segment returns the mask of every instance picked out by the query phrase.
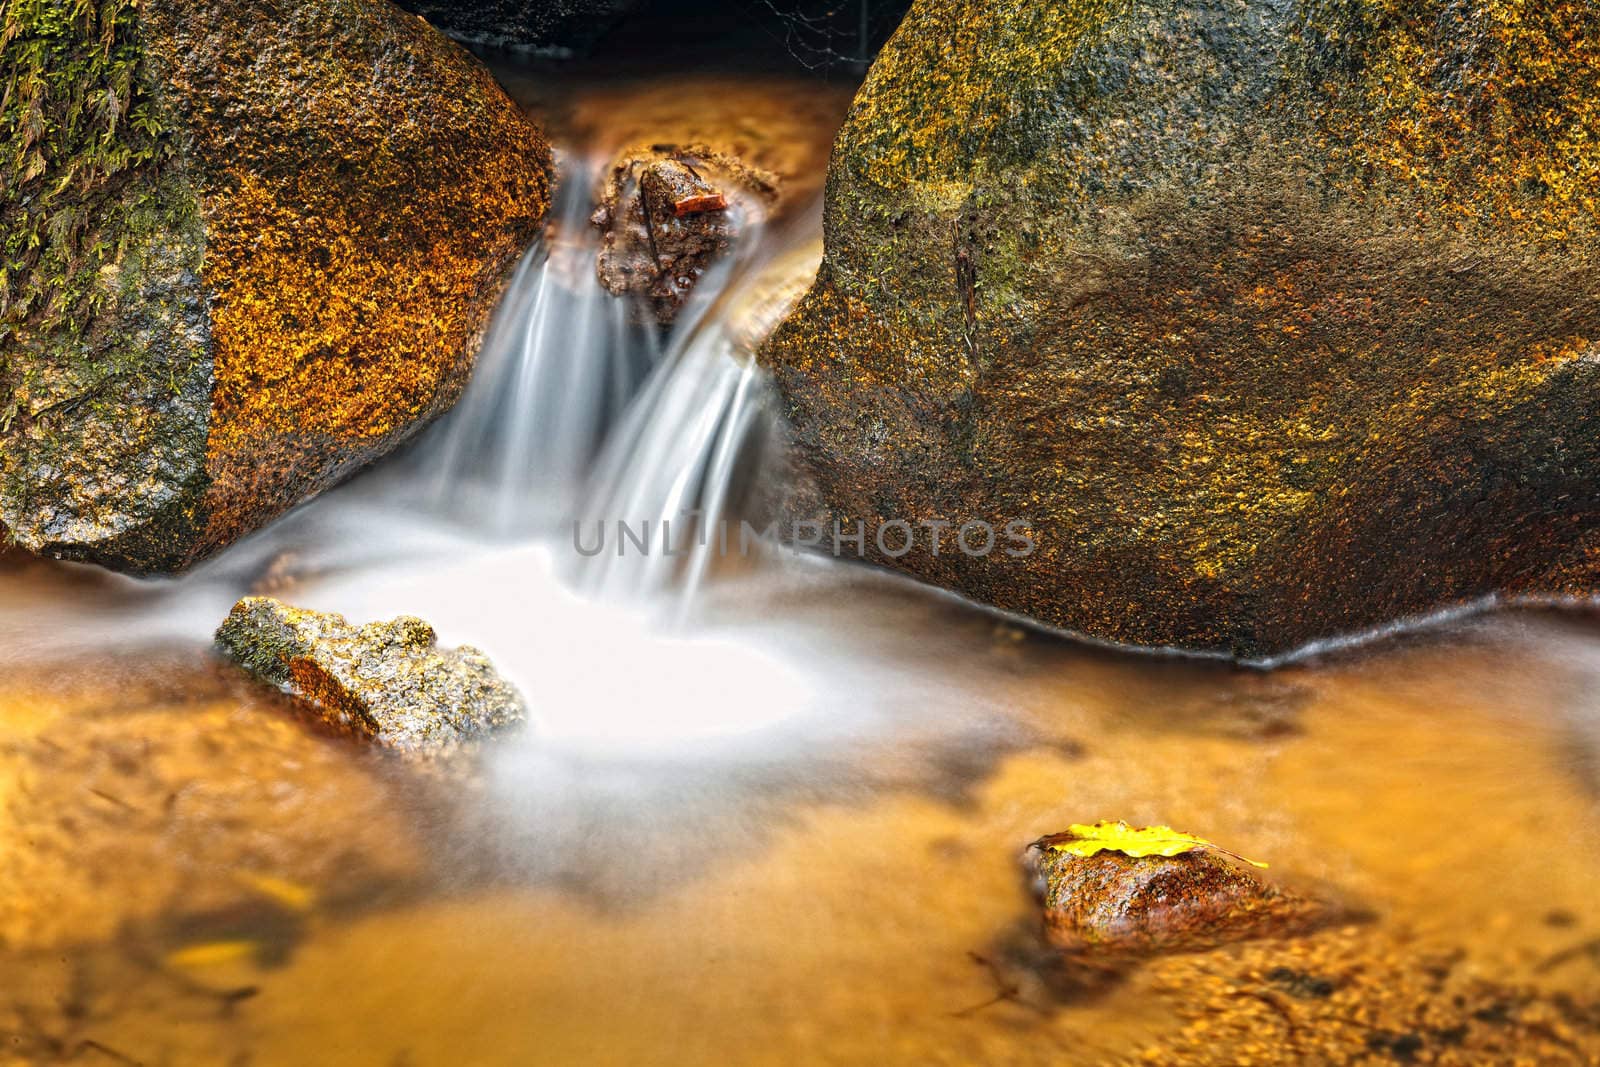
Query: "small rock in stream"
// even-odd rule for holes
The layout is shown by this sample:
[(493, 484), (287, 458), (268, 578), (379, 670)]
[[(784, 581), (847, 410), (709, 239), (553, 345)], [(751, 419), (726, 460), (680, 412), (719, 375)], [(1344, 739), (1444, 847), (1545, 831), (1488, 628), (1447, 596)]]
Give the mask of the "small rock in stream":
[(601, 284), (613, 295), (635, 294), (646, 299), (652, 317), (664, 326), (673, 322), (701, 276), (727, 251), (744, 226), (762, 216), (778, 196), (778, 178), (703, 145), (677, 146), (655, 145), (628, 149), (615, 159), (598, 194), (598, 206), (591, 221), (604, 235), (596, 267)]
[(1085, 857), (1035, 845), (1025, 855), (1044, 909), (1046, 937), (1058, 950), (1087, 964), (1117, 967), (1151, 956), (1205, 950), (1228, 942), (1303, 934), (1354, 915), (1347, 911), (1274, 887), (1219, 852), (1201, 849), (1173, 856), (1131, 856), (1109, 850)]
[(433, 629), (423, 620), (407, 616), (360, 626), (351, 625), (342, 615), (298, 609), (268, 597), (246, 597), (237, 603), (215, 635), (219, 647), (251, 674), (279, 686), (313, 708), (321, 719), (338, 728), (411, 755), (446, 752), (526, 721), (525, 705), (516, 690), (498, 676), (488, 658), (474, 648), (440, 649)]

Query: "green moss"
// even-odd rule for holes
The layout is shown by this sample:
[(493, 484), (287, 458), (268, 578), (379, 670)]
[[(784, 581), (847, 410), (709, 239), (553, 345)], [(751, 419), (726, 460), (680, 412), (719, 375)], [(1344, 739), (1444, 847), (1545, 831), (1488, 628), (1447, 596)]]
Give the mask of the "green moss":
[(108, 295), (96, 282), (100, 268), (118, 259), (125, 234), (99, 224), (121, 199), (127, 186), (172, 154), (172, 146), (148, 86), (138, 34), (139, 2), (130, 0), (10, 0), (0, 26), (0, 69), (7, 71), (0, 116), (5, 145), (0, 161), (0, 217), (4, 223), (3, 267), (0, 271), (0, 342), (8, 342), (23, 327), (82, 329)]
[(212, 385), (209, 322), (199, 279), (205, 236), (193, 190), (174, 166), (149, 171), (123, 187), (121, 200), (109, 206), (104, 226), (117, 232), (116, 255), (90, 273), (77, 317), (48, 327), (26, 321), (6, 345), (13, 416), (0, 453), (0, 519), (33, 549), (89, 560), (113, 551), (144, 569), (156, 569), (174, 544), (188, 542), (203, 523), (201, 502), (208, 485), (204, 451)]
[[(168, 120), (154, 92), (141, 37), (139, 4), (131, 0), (16, 0), (6, 6), (0, 28), (0, 68), (7, 72), (0, 94), (0, 126), (6, 134), (0, 161), (0, 214), (4, 233), (0, 276), (0, 494), (8, 527), (26, 526), (36, 548), (41, 538), (36, 526), (53, 522), (38, 494), (69, 500), (74, 530), (105, 529), (137, 512), (143, 517), (173, 508), (173, 494), (128, 494), (128, 488), (164, 477), (192, 489), (196, 470), (177, 459), (205, 430), (192, 419), (169, 419), (172, 398), (187, 392), (186, 408), (202, 408), (209, 384), (195, 295), (204, 237), (192, 191), (182, 178)], [(84, 461), (91, 455), (134, 457), (118, 477), (95, 476)], [(141, 401), (130, 413), (127, 397)]]

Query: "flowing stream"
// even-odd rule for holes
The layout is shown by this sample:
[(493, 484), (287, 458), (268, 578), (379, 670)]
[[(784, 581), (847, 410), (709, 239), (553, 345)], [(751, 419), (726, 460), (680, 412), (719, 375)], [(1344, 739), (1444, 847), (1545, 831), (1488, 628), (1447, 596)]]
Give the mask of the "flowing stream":
[(573, 505), (596, 453), (660, 354), (656, 333), (632, 321), (626, 304), (604, 292), (593, 269), (599, 241), (589, 224), (595, 170), (582, 159), (562, 159), (564, 171), (545, 240), (526, 254), (511, 278), (487, 335), (471, 382), (458, 406), (417, 446), (414, 467), (432, 492), (424, 504), (437, 515), (470, 516), (473, 527), (512, 537), (534, 534)]
[[(359, 621), (410, 613), (426, 617), (451, 641), (475, 642), (528, 695), (545, 742), (575, 731), (602, 743), (629, 745), (633, 728), (691, 743), (700, 723), (712, 730), (756, 728), (753, 698), (783, 673), (783, 666), (689, 618), (718, 547), (699, 533), (730, 520), (771, 438), (766, 381), (729, 332), (732, 312), (766, 266), (790, 251), (821, 248), (818, 206), (792, 225), (768, 230), (752, 219), (737, 246), (701, 282), (675, 326), (662, 335), (601, 288), (594, 269), (599, 237), (589, 223), (599, 158), (565, 152), (551, 227), (517, 266), (488, 328), (475, 375), (458, 405), (403, 452), (178, 580), (139, 583), (69, 566), (45, 577), (37, 596), (52, 603), (45, 627), (34, 612), (5, 612), (0, 635), (18, 647), (103, 646), (107, 641), (206, 640), (233, 600), (274, 580), (273, 588), (301, 606), (340, 611)], [(102, 586), (107, 599), (63, 598), (47, 584), (68, 577)], [(743, 555), (772, 562), (771, 548), (751, 544)], [(638, 717), (625, 726), (611, 712)]]
[[(0, 873), (8, 890), (0, 907), (0, 1064), (99, 1053), (142, 1063), (543, 1064), (1035, 1063), (1156, 1061), (1237, 1062), (1281, 1020), (1267, 976), (1286, 970), (1334, 982), (1317, 1033), (1271, 1034), (1317, 1063), (1370, 1053), (1373, 1028), (1406, 1028), (1418, 981), (1449, 959), (1453, 983), (1490, 979), (1581, 999), (1600, 995), (1594, 886), (1600, 883), (1600, 636), (1583, 620), (1527, 614), (1472, 619), (1266, 673), (1207, 662), (1094, 649), (1035, 632), (894, 576), (764, 545), (723, 553), (716, 537), (779, 463), (773, 399), (739, 327), (771, 269), (817, 261), (821, 213), (814, 205), (783, 225), (753, 225), (668, 333), (643, 328), (595, 280), (589, 190), (614, 141), (572, 138), (550, 233), (516, 268), (462, 402), (408, 448), (176, 581), (140, 583), (77, 566), (30, 564), (0, 573)], [(1017, 854), (1038, 835), (1102, 817), (1180, 826), (1272, 862), (1274, 872), (1360, 901), (1378, 920), (1321, 940), (1160, 961), (1092, 997), (1065, 986), (1039, 938)], [(494, 747), (475, 782), (444, 781), (301, 728), (282, 701), (209, 655), (209, 636), (237, 597), (256, 590), (362, 621), (416, 613), (449, 643), (479, 645), (528, 697), (535, 728)], [(813, 82), (752, 79), (743, 91), (754, 112), (798, 111), (819, 92)], [(655, 552), (618, 551), (617, 521), (651, 531)], [(641, 100), (706, 91), (672, 80), (628, 88)], [(1428, 1040), (1455, 1023), (1444, 992)], [(658, 551), (668, 529), (681, 554)]]

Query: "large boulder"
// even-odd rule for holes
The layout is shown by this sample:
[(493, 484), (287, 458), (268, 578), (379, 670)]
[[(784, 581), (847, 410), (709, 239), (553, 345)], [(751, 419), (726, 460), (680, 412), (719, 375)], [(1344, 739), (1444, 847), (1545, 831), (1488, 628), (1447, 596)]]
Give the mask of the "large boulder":
[(525, 723), (526, 711), (519, 692), (498, 676), (488, 658), (470, 646), (442, 650), (430, 625), (409, 615), (357, 627), (338, 614), (298, 609), (268, 597), (245, 597), (237, 603), (216, 633), (217, 646), (249, 673), (292, 694), (334, 730), (408, 753), (430, 755), (453, 750)]
[(177, 571), (382, 455), (456, 400), (509, 263), (532, 237), (548, 203), (548, 146), (480, 64), (424, 23), (380, 0), (179, 0), (172, 2), (29, 0), (6, 7), (1, 42), (10, 88), (0, 103), (0, 124), (10, 135), (0, 163), (0, 215), (5, 222), (0, 298), (0, 523), (27, 549), (137, 572)]
[(1032, 520), (1032, 553), (929, 551), (930, 534), (893, 559), (867, 540), (874, 558), (987, 603), (1103, 639), (1265, 658), (1310, 642), (1498, 594), (1592, 594), (1600, 576), (1600, 196), (1600, 8), (1580, 0), (1150, 0), (994, 5), (968, 0), (919, 0), (874, 66), (835, 145), (826, 205), (826, 261), (809, 296), (765, 348), (816, 491), (792, 506), (825, 522)]

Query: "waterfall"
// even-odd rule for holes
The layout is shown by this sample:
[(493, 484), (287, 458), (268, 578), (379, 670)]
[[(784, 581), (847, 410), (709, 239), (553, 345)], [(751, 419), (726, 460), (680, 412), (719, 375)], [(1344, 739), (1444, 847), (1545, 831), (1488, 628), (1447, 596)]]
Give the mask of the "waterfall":
[[(625, 300), (606, 293), (595, 275), (599, 238), (589, 221), (597, 164), (574, 168), (559, 190), (551, 230), (520, 262), (491, 321), (471, 384), (458, 405), (423, 441), (404, 488), (423, 487), (428, 510), (445, 521), (463, 522), (500, 541), (546, 540), (571, 586), (595, 599), (664, 606), (680, 618), (720, 556), (743, 554), (737, 525), (744, 478), (771, 438), (766, 382), (732, 321), (757, 300), (765, 269), (794, 247), (816, 245), (819, 226), (813, 211), (799, 225), (777, 230), (749, 218), (731, 252), (703, 278), (668, 332), (640, 323)], [(606, 540), (598, 555), (573, 551), (580, 537), (592, 541), (598, 531)], [(622, 544), (619, 523), (645, 543)]]
[(659, 355), (655, 331), (633, 322), (624, 303), (603, 290), (594, 271), (600, 240), (588, 220), (597, 166), (578, 160), (559, 188), (548, 234), (520, 261), (486, 332), (472, 380), (457, 406), (428, 436), (421, 448), (418, 475), (432, 509), (444, 516), (460, 516), (486, 532), (512, 538), (534, 534), (568, 511), (605, 437)]
[[(17, 647), (60, 648), (117, 639), (206, 639), (240, 594), (266, 591), (299, 605), (367, 620), (414, 613), (489, 650), (498, 666), (547, 707), (566, 707), (601, 669), (586, 658), (625, 643), (636, 657), (660, 656), (676, 665), (699, 661), (694, 628), (659, 624), (683, 622), (722, 555), (740, 556), (737, 523), (746, 489), (760, 482), (774, 422), (765, 376), (752, 359), (752, 307), (760, 307), (769, 266), (808, 279), (819, 253), (820, 209), (787, 228), (749, 224), (727, 256), (702, 279), (670, 331), (641, 323), (625, 300), (605, 292), (596, 275), (599, 236), (589, 222), (596, 167), (570, 160), (549, 231), (518, 263), (487, 329), (475, 372), (459, 403), (406, 450), (304, 506), (178, 580), (143, 582), (90, 572), (78, 579), (61, 570), (11, 594), (22, 611), (0, 611), (0, 635)], [(614, 527), (604, 554), (587, 558), (573, 549), (578, 519), (650, 527), (652, 552), (617, 556)], [(750, 710), (708, 700), (705, 708), (680, 708), (679, 719), (738, 723)], [(689, 552), (666, 557), (659, 549), (665, 528)], [(731, 652), (716, 646), (706, 654), (727, 679)], [(94, 583), (92, 596), (72, 596), (71, 581)], [(774, 668), (763, 658), (748, 676), (769, 679)], [(799, 246), (811, 258), (796, 267), (783, 262)], [(730, 531), (728, 552), (717, 543), (724, 522)]]
[[(726, 331), (716, 324), (687, 339), (658, 368), (607, 445), (590, 484), (587, 505), (573, 539), (596, 538), (601, 550), (580, 569), (578, 581), (591, 595), (616, 600), (655, 598), (676, 588), (676, 604), (684, 606), (708, 572), (713, 557), (730, 544), (729, 523), (737, 520), (735, 474), (746, 446), (760, 439), (767, 412), (764, 386), (752, 361), (738, 354)], [(639, 551), (621, 538), (619, 523), (642, 534), (647, 546)]]
[(575, 575), (578, 587), (595, 598), (664, 608), (678, 622), (686, 616), (696, 593), (720, 560), (734, 563), (762, 552), (753, 530), (743, 527), (745, 498), (776, 450), (776, 422), (769, 381), (754, 361), (753, 346), (799, 282), (809, 284), (821, 255), (819, 211), (804, 214), (796, 225), (748, 234), (731, 261), (702, 283), (692, 322), (672, 334), (665, 353), (615, 431), (608, 438), (585, 491), (571, 539), (585, 556)]
[[(570, 585), (592, 598), (636, 605), (654, 603), (681, 617), (719, 555), (740, 554), (737, 525), (745, 474), (771, 438), (767, 384), (731, 321), (754, 300), (766, 268), (791, 247), (815, 245), (819, 224), (812, 211), (801, 224), (779, 231), (750, 218), (727, 257), (703, 277), (673, 327), (664, 334), (639, 320), (625, 300), (606, 293), (595, 274), (600, 237), (588, 221), (599, 163), (570, 160), (547, 235), (519, 263), (488, 329), (472, 380), (459, 404), (419, 443), (411, 467), (384, 492), (414, 495), (420, 485), (428, 512), (502, 542), (547, 541)], [(606, 538), (603, 550), (589, 558), (572, 550), (580, 534), (591, 541), (598, 529)], [(619, 539), (618, 523), (648, 542), (642, 550)]]

